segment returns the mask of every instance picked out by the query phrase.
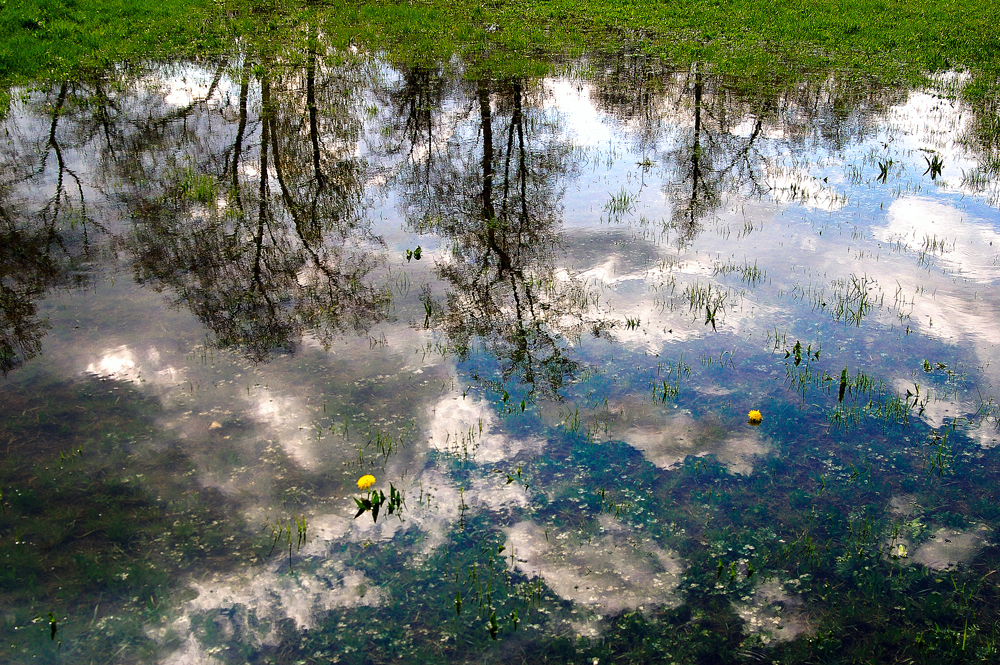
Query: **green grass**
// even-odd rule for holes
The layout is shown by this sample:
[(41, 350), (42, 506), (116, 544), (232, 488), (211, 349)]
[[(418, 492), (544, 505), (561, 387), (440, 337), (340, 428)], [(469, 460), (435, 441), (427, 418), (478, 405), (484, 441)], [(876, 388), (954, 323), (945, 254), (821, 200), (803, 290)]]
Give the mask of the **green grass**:
[(3, 0), (0, 4), (0, 32), (3, 44), (0, 48), (0, 76), (11, 78), (61, 76), (89, 69), (101, 69), (116, 62), (151, 55), (190, 55), (200, 51), (209, 52), (224, 48), (228, 35), (224, 17), (213, 3), (199, 0)]
[(924, 0), (807, 0), (680, 0), (669, 2), (638, 0), (486, 0), (345, 1), (307, 2), (223, 0), (0, 0), (0, 80), (7, 86), (36, 79), (57, 79), (105, 69), (110, 64), (151, 59), (224, 55), (237, 43), (264, 51), (306, 37), (306, 26), (320, 27), (334, 47), (356, 46), (385, 52), (391, 59), (417, 64), (441, 63), (457, 53), (482, 70), (526, 73), (543, 71), (552, 58), (601, 50), (660, 56), (680, 66), (699, 59), (722, 73), (735, 74), (755, 81), (835, 71), (880, 79), (910, 78), (923, 72), (959, 67), (998, 71), (1000, 28), (992, 18), (1000, 14), (998, 0), (946, 1)]

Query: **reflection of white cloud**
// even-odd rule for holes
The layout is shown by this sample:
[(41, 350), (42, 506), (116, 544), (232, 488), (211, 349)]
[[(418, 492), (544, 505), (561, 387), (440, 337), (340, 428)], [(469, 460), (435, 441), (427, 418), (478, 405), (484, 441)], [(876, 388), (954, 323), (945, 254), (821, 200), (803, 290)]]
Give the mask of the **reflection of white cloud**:
[(431, 407), (428, 441), (434, 449), (485, 463), (495, 463), (503, 459), (511, 459), (523, 450), (538, 452), (544, 445), (543, 439), (514, 439), (501, 432), (497, 417), (489, 403), (469, 396), (452, 393), (443, 397)]
[[(460, 486), (434, 466), (422, 471), (403, 487), (396, 483), (397, 488), (405, 492), (405, 508), (400, 517), (394, 516), (380, 517), (376, 524), (368, 513), (355, 520), (330, 519), (320, 522), (321, 538), (329, 538), (331, 542), (344, 536), (355, 541), (369, 541), (387, 542), (412, 528), (424, 533), (420, 543), (420, 554), (427, 555), (449, 541), (451, 531), (463, 516), (470, 517), (482, 511), (508, 513), (529, 504), (528, 492), (518, 482), (506, 483), (506, 475), (490, 471), (486, 476), (472, 479), (464, 486)], [(388, 493), (388, 483), (377, 483), (373, 488)], [(345, 509), (345, 513), (353, 510), (353, 504)]]
[(1000, 278), (1000, 235), (989, 221), (970, 217), (968, 212), (928, 198), (911, 196), (898, 199), (891, 204), (885, 226), (873, 228), (873, 233), (877, 239), (887, 243), (903, 243), (915, 252), (919, 252), (933, 263), (965, 278), (979, 282), (987, 282)]
[[(943, 527), (936, 528), (930, 537), (917, 545), (906, 531), (887, 540), (885, 554), (886, 558), (904, 565), (915, 563), (925, 566), (933, 570), (942, 570), (971, 561), (987, 543), (987, 537), (992, 530), (985, 524), (977, 527), (964, 530)], [(923, 510), (913, 495), (902, 494), (891, 498), (888, 508), (889, 512), (905, 521), (907, 527), (915, 527), (921, 531), (926, 527), (922, 523)]]
[(971, 338), (978, 338), (993, 344), (1000, 342), (1000, 332), (995, 325), (995, 312), (975, 302), (975, 294), (951, 294), (939, 291), (935, 294), (914, 299), (909, 321), (912, 326), (928, 337), (956, 342)]
[(972, 440), (976, 441), (985, 448), (993, 448), (1000, 443), (1000, 429), (984, 420), (984, 421), (969, 426), (964, 431)]
[(528, 506), (529, 500), (528, 493), (516, 478), (513, 482), (508, 483), (506, 473), (491, 473), (485, 477), (471, 479), (466, 492), (466, 503), (472, 507), (496, 512), (501, 511), (509, 512), (515, 508), (524, 508)]
[[(186, 106), (197, 100), (205, 100), (211, 88), (212, 76), (209, 71), (199, 67), (187, 67), (176, 74), (165, 78), (159, 82), (163, 89), (165, 102), (170, 105), (181, 107)], [(215, 98), (222, 98), (230, 87), (230, 81), (224, 77), (219, 80), (214, 93)]]
[(793, 203), (808, 208), (831, 212), (839, 210), (847, 203), (846, 197), (833, 188), (829, 184), (801, 169), (765, 163), (763, 168), (771, 199), (778, 203)]
[[(722, 306), (715, 329), (706, 326), (703, 309), (691, 310), (686, 289), (707, 290), (726, 294), (724, 299), (728, 304), (733, 298), (733, 292), (713, 280), (715, 264), (709, 255), (687, 256), (666, 268), (657, 267), (621, 272), (621, 264), (628, 263), (624, 257), (614, 257), (584, 271), (579, 276), (600, 288), (602, 299), (609, 304), (605, 316), (616, 324), (612, 333), (617, 343), (657, 355), (666, 344), (675, 344), (703, 337), (715, 331), (738, 332), (745, 316), (735, 308), (730, 314)], [(686, 285), (677, 281), (682, 277), (691, 279)], [(628, 326), (628, 319), (639, 322), (637, 326)]]
[(810, 631), (808, 616), (805, 614), (801, 598), (787, 592), (778, 580), (769, 580), (755, 589), (753, 595), (742, 602), (733, 602), (734, 609), (745, 622), (745, 628), (749, 633), (760, 635), (762, 642), (766, 644), (772, 641), (783, 642), (792, 640), (802, 634)]
[(135, 355), (126, 344), (113, 350), (105, 351), (100, 359), (89, 364), (85, 372), (103, 378), (127, 381), (138, 383), (141, 379), (141, 373), (137, 365), (137, 360)]
[[(982, 166), (962, 141), (975, 114), (953, 94), (941, 94), (931, 91), (917, 91), (909, 94), (905, 103), (893, 107), (889, 112), (885, 121), (885, 133), (893, 139), (898, 155), (911, 160), (910, 167), (915, 175), (921, 175), (929, 165), (930, 150), (943, 160), (944, 167), (935, 184), (936, 188), (949, 192), (973, 195), (982, 193), (975, 187), (963, 182), (965, 173), (971, 173)], [(950, 74), (938, 78), (946, 91), (967, 78), (966, 74)]]
[(728, 133), (733, 136), (744, 138), (749, 138), (756, 132), (762, 138), (773, 140), (782, 140), (786, 138), (787, 134), (783, 126), (768, 125), (757, 128), (758, 118), (752, 115), (747, 115), (742, 121), (732, 127)]
[(621, 275), (618, 272), (618, 263), (621, 259), (619, 257), (611, 256), (605, 258), (603, 262), (579, 273), (576, 277), (588, 281), (593, 280), (598, 284), (604, 286), (631, 281), (642, 282), (646, 276), (633, 273)]
[(912, 376), (908, 378), (898, 378), (892, 381), (893, 388), (899, 396), (906, 397), (910, 393), (908, 399), (913, 400), (915, 396), (921, 406), (911, 412), (912, 416), (918, 417), (933, 428), (940, 428), (957, 418), (973, 413), (975, 409), (971, 405), (956, 399), (952, 399), (938, 391), (932, 386), (921, 384), (919, 388), (919, 396), (915, 395), (917, 391), (916, 382)]
[(771, 447), (761, 437), (759, 430), (746, 426), (732, 430), (711, 419), (695, 420), (688, 412), (670, 413), (655, 406), (638, 402), (620, 410), (625, 428), (622, 436), (626, 443), (641, 451), (648, 461), (661, 468), (669, 469), (681, 463), (688, 456), (714, 455), (732, 474), (751, 475), (757, 459), (768, 453)]
[[(995, 361), (997, 346), (1000, 342), (1000, 329), (995, 325), (1000, 308), (1000, 295), (992, 286), (1000, 276), (1000, 238), (989, 221), (969, 215), (968, 211), (925, 197), (908, 196), (892, 202), (884, 225), (873, 227), (873, 235), (882, 246), (869, 251), (867, 258), (856, 257), (848, 263), (842, 259), (816, 263), (830, 273), (863, 275), (881, 289), (873, 294), (881, 312), (872, 315), (887, 324), (900, 326), (929, 338), (948, 342), (963, 352), (976, 357), (984, 379), (996, 384), (1000, 377), (1000, 368)], [(938, 348), (935, 353), (952, 353)]]
[(684, 568), (674, 553), (660, 547), (650, 539), (642, 539), (609, 516), (601, 516), (601, 536), (589, 537), (581, 532), (546, 530), (533, 522), (522, 521), (507, 529), (507, 548), (513, 552), (516, 568), (529, 577), (540, 576), (549, 588), (562, 598), (581, 604), (603, 614), (614, 614), (623, 610), (659, 606), (676, 606), (680, 602), (675, 591)]
[[(355, 541), (387, 542), (410, 529), (417, 529), (423, 533), (420, 545), (422, 554), (429, 554), (447, 542), (452, 527), (461, 517), (463, 501), (468, 505), (468, 498), (460, 488), (436, 468), (428, 468), (415, 477), (408, 487), (398, 488), (405, 492), (405, 508), (400, 516), (380, 516), (377, 523), (373, 521), (369, 512), (351, 522), (349, 538)], [(372, 490), (380, 489), (388, 495), (390, 485), (386, 482), (377, 482)]]
[(153, 633), (153, 637), (164, 640), (172, 633), (182, 635), (183, 645), (161, 661), (166, 665), (219, 662), (211, 657), (212, 645), (202, 645), (191, 621), (192, 616), (205, 615), (216, 627), (224, 643), (237, 641), (258, 647), (266, 645), (274, 646), (280, 643), (279, 624), (290, 619), (298, 630), (309, 630), (327, 613), (335, 609), (380, 605), (384, 599), (382, 591), (372, 586), (363, 573), (346, 568), (341, 561), (327, 560), (314, 574), (292, 575), (284, 571), (284, 560), (280, 558), (266, 570), (230, 575), (211, 580), (189, 581), (189, 589), (198, 596), (180, 607), (178, 618), (167, 627)]
[(171, 366), (162, 366), (160, 352), (153, 346), (146, 351), (144, 358), (126, 344), (115, 348), (102, 351), (98, 360), (89, 363), (85, 369), (85, 373), (106, 379), (142, 383), (150, 380), (158, 384), (171, 385), (176, 384), (180, 377), (180, 371)]
[[(472, 479), (467, 488), (461, 488), (435, 467), (423, 471), (406, 486), (406, 506), (401, 518), (381, 514), (376, 524), (367, 513), (354, 520), (354, 503), (345, 499), (342, 511), (308, 517), (308, 542), (293, 554), (297, 575), (288, 574), (286, 557), (276, 556), (267, 568), (205, 580), (190, 580), (188, 587), (198, 596), (179, 608), (177, 619), (159, 631), (151, 631), (153, 638), (165, 642), (173, 634), (182, 636), (182, 645), (160, 662), (170, 665), (193, 663), (212, 663), (212, 645), (201, 644), (199, 626), (191, 620), (206, 615), (215, 625), (224, 642), (249, 644), (256, 647), (279, 644), (280, 639), (277, 628), (282, 621), (292, 620), (297, 630), (308, 630), (333, 609), (380, 605), (385, 599), (384, 591), (373, 587), (363, 573), (348, 568), (336, 558), (346, 542), (368, 542), (373, 547), (395, 547), (392, 541), (412, 528), (421, 531), (419, 550), (406, 558), (413, 565), (419, 565), (421, 558), (444, 545), (464, 512), (467, 517), (480, 510), (509, 511), (528, 505), (528, 494), (520, 483), (506, 483), (506, 476), (492, 471), (483, 477)], [(388, 482), (381, 482), (372, 488), (388, 491)], [(325, 561), (315, 571), (310, 564)]]
[(891, 514), (903, 517), (912, 517), (922, 512), (922, 509), (914, 495), (906, 494), (900, 494), (891, 498), (888, 506), (888, 510)]
[(968, 563), (975, 556), (985, 543), (985, 534), (989, 532), (987, 527), (982, 527), (978, 530), (961, 531), (947, 528), (939, 528), (930, 539), (920, 544), (915, 551), (910, 547), (910, 560), (914, 562), (935, 570), (942, 570), (963, 563)]
[(315, 439), (314, 429), (302, 429), (302, 424), (310, 422), (310, 418), (297, 398), (276, 395), (266, 390), (261, 391), (252, 398), (251, 415), (261, 423), (269, 425), (277, 434), (281, 445), (287, 455), (301, 467), (307, 469), (312, 468), (318, 463), (312, 443)]
[(544, 86), (546, 94), (542, 102), (542, 109), (557, 109), (568, 133), (573, 134), (575, 145), (594, 146), (607, 146), (611, 138), (611, 132), (607, 124), (602, 121), (602, 115), (597, 110), (591, 98), (592, 85), (565, 78), (545, 79)]

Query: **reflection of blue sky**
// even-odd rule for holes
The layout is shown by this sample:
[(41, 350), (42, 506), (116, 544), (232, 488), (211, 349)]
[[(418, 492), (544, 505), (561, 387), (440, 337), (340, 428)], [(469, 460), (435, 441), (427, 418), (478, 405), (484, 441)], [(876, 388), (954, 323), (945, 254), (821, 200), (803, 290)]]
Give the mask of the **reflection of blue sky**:
[[(325, 611), (390, 602), (391, 591), (373, 586), (342, 557), (345, 542), (389, 549), (414, 530), (422, 535), (413, 565), (449, 543), (464, 516), (487, 513), (502, 518), (518, 571), (541, 577), (556, 595), (596, 615), (681, 602), (676, 584), (686, 564), (672, 551), (628, 525), (603, 515), (596, 539), (534, 521), (535, 492), (552, 490), (505, 482), (517, 462), (548, 454), (546, 433), (512, 434), (492, 403), (468, 386), (451, 358), (431, 349), (436, 333), (421, 329), (420, 285), (435, 283), (434, 264), (450, 260), (434, 238), (403, 231), (393, 192), (373, 206), (388, 240), (397, 318), (358, 337), (344, 337), (327, 347), (307, 337), (298, 355), (256, 366), (225, 352), (202, 355), (205, 331), (189, 313), (169, 307), (163, 295), (131, 284), (122, 276), (91, 294), (53, 294), (46, 305), (54, 327), (45, 341), (47, 368), (67, 376), (92, 375), (160, 400), (159, 441), (178, 444), (194, 461), (198, 483), (235, 497), (253, 523), (288, 513), (275, 496), (276, 478), (291, 472), (327, 482), (326, 496), (309, 496), (310, 543), (297, 555), (317, 565), (293, 579), (276, 561), (236, 574), (189, 581), (194, 598), (181, 603), (174, 629), (184, 634), (188, 614), (243, 606), (231, 621), (292, 619), (298, 629), (309, 629)], [(566, 191), (563, 223), (566, 254), (558, 257), (557, 279), (580, 278), (601, 295), (597, 311), (618, 324), (610, 332), (616, 344), (580, 342), (580, 355), (612, 349), (649, 365), (685, 353), (696, 366), (699, 354), (739, 348), (746, 357), (764, 356), (771, 331), (786, 332), (789, 340), (819, 341), (840, 366), (866, 366), (900, 393), (920, 381), (929, 401), (922, 419), (934, 428), (975, 410), (971, 389), (941, 390), (884, 350), (889, 345), (969, 369), (969, 382), (990, 391), (1000, 385), (998, 346), (1000, 251), (997, 211), (979, 200), (963, 203), (955, 174), (974, 165), (956, 138), (964, 123), (956, 103), (918, 92), (891, 111), (878, 132), (839, 157), (823, 151), (783, 156), (764, 169), (773, 193), (759, 201), (729, 195), (690, 246), (677, 246), (676, 234), (662, 225), (671, 215), (662, 164), (642, 172), (639, 154), (621, 139), (629, 127), (594, 109), (586, 83), (557, 79), (543, 82), (545, 106), (558, 116), (585, 163)], [(757, 429), (730, 429), (732, 414), (700, 413), (651, 403), (645, 385), (603, 404), (616, 418), (612, 435), (639, 451), (665, 473), (690, 456), (713, 455), (731, 474), (750, 474), (774, 446)], [(365, 431), (346, 436), (329, 428), (335, 411), (367, 397), (380, 400), (371, 420), (414, 422), (406, 447), (377, 471), (377, 487), (387, 491), (390, 482), (408, 492), (404, 519), (353, 520), (354, 481), (363, 469), (352, 466)], [(795, 290), (804, 286), (832, 305), (837, 281), (863, 275), (878, 303), (859, 327), (831, 321), (829, 311)], [(181, 105), (208, 92), (209, 73), (189, 68), (149, 83), (167, 105)], [(870, 159), (855, 182), (844, 174), (888, 138), (908, 171), (880, 186)], [(715, 329), (686, 304), (685, 287), (712, 287), (726, 294)], [(766, 585), (738, 611), (769, 620), (765, 608), (788, 600), (786, 587)], [(11, 113), (15, 144), (44, 130), (44, 121), (25, 114), (16, 101)], [(945, 186), (920, 178), (925, 146), (939, 151), (946, 158)], [(612, 223), (604, 207), (611, 195), (623, 190), (635, 195), (635, 210)], [(718, 268), (750, 262), (768, 275), (754, 287)], [(956, 553), (925, 544), (913, 549), (913, 558), (932, 567)], [(451, 105), (447, 116), (455, 134), (472, 137), (474, 117)], [(681, 387), (698, 395), (727, 396), (736, 391), (703, 378)], [(194, 641), (188, 638), (170, 662), (209, 662)], [(984, 541), (978, 533), (952, 533), (949, 539), (975, 549)], [(422, 261), (407, 263), (398, 253), (419, 243), (425, 248)], [(228, 467), (212, 456), (223, 443), (239, 453)], [(741, 368), (739, 379), (763, 384), (773, 377)], [(983, 429), (969, 433), (986, 445), (994, 445), (997, 433)], [(374, 394), (355, 389), (362, 382), (387, 386)], [(462, 476), (449, 463), (459, 458), (472, 469)], [(764, 133), (771, 143), (784, 138), (780, 126)], [(406, 392), (406, 406), (400, 406), (391, 391)], [(747, 136), (747, 123), (739, 123), (732, 135)], [(623, 326), (626, 317), (641, 321), (633, 330)], [(664, 145), (677, 138), (666, 131)]]
[[(936, 355), (956, 361), (973, 359), (986, 384), (998, 385), (995, 322), (1000, 307), (990, 286), (1000, 277), (1000, 235), (996, 230), (996, 210), (975, 199), (961, 199), (970, 191), (957, 186), (956, 174), (975, 165), (959, 141), (967, 115), (958, 102), (930, 93), (912, 93), (907, 101), (891, 109), (883, 125), (876, 123), (869, 137), (850, 145), (841, 157), (821, 149), (785, 155), (769, 167), (771, 195), (762, 201), (729, 200), (706, 224), (694, 247), (680, 251), (670, 245), (670, 232), (657, 236), (643, 221), (669, 218), (669, 204), (643, 192), (658, 191), (655, 171), (645, 177), (653, 185), (641, 191), (634, 162), (639, 156), (620, 144), (614, 164), (580, 177), (581, 198), (568, 191), (567, 218), (590, 219), (601, 216), (592, 192), (615, 193), (621, 187), (640, 194), (633, 212), (617, 226), (629, 229), (633, 238), (614, 243), (592, 264), (576, 261), (576, 269), (600, 287), (604, 308), (622, 324), (626, 318), (640, 318), (640, 328), (614, 330), (616, 339), (632, 348), (675, 356), (691, 340), (711, 341), (716, 336), (695, 312), (687, 312), (675, 294), (693, 283), (730, 290), (728, 305), (718, 321), (720, 350), (736, 335), (744, 343), (760, 343), (776, 327), (800, 338), (839, 344), (849, 343), (850, 327), (823, 325), (824, 312), (809, 313), (809, 299), (794, 291), (806, 285), (819, 301), (832, 301), (838, 283), (855, 276), (867, 279), (875, 306), (862, 325), (863, 336), (900, 335), (906, 328), (922, 337), (921, 345), (943, 344)], [(943, 395), (924, 385), (934, 395), (923, 416), (933, 427), (976, 410), (970, 399)], [(741, 264), (748, 259), (768, 275), (765, 283), (752, 289), (713, 273), (719, 264)], [(947, 160), (943, 183), (931, 183), (920, 148), (936, 149)], [(885, 153), (906, 165), (884, 185), (877, 182), (878, 168), (868, 155)], [(892, 385), (913, 387), (913, 368), (879, 362)], [(818, 338), (801, 326), (817, 316), (824, 333)], [(567, 125), (573, 126), (573, 116), (592, 117), (578, 105), (568, 113)], [(780, 126), (764, 132), (770, 141), (782, 138)], [(733, 127), (733, 134), (748, 133), (746, 123)], [(844, 177), (858, 166), (861, 179)], [(590, 238), (578, 233), (570, 237), (586, 244)], [(675, 293), (673, 301), (664, 295), (665, 285)], [(652, 261), (633, 258), (652, 255)]]
[[(996, 306), (987, 288), (997, 277), (994, 222), (955, 206), (954, 188), (921, 186), (918, 196), (901, 196), (869, 191), (874, 185), (828, 175), (825, 182), (815, 173), (842, 174), (845, 166), (832, 155), (804, 159), (782, 158), (766, 170), (772, 195), (763, 201), (729, 201), (708, 221), (693, 247), (676, 248), (669, 236), (645, 230), (637, 221), (669, 218), (669, 204), (660, 191), (661, 174), (654, 169), (640, 178), (635, 162), (642, 157), (614, 140), (613, 122), (589, 105), (587, 86), (559, 80), (548, 83), (547, 101), (592, 163), (566, 192), (564, 224), (568, 251), (621, 228), (622, 242), (604, 246), (594, 259), (575, 258), (566, 271), (601, 291), (601, 311), (618, 320), (637, 316), (643, 324), (636, 330), (614, 329), (615, 340), (634, 351), (674, 356), (695, 341), (703, 348), (731, 348), (734, 342), (763, 348), (765, 335), (777, 326), (803, 339), (812, 334), (831, 346), (857, 344), (856, 335), (874, 347), (880, 335), (900, 336), (906, 326), (946, 357), (952, 347), (967, 344), (984, 369), (994, 364)], [(367, 539), (386, 547), (405, 530), (420, 529), (425, 535), (421, 555), (445, 545), (462, 516), (457, 506), (513, 516), (531, 508), (531, 494), (490, 471), (513, 460), (545, 453), (545, 440), (510, 436), (488, 402), (447, 391), (434, 395), (427, 391), (423, 441), (441, 456), (468, 454), (480, 472), (462, 483), (450, 477), (446, 464), (419, 466), (408, 478), (408, 496), (426, 492), (434, 497), (428, 505), (411, 502), (404, 522), (390, 520), (378, 525), (317, 514), (317, 535), (332, 548), (337, 541)], [(684, 564), (674, 554), (611, 519), (602, 520), (602, 535), (585, 541), (572, 529), (551, 529), (524, 518), (507, 528), (508, 545), (516, 552), (516, 567), (528, 576), (539, 574), (554, 593), (598, 615), (634, 608), (677, 604), (677, 581)], [(732, 473), (747, 474), (772, 449), (756, 430), (737, 431), (722, 439), (703, 433), (708, 424), (682, 411), (655, 408), (637, 395), (633, 400), (607, 406), (618, 414), (615, 435), (639, 450), (653, 464), (667, 471), (690, 455), (712, 455)], [(832, 299), (836, 281), (854, 275), (867, 277), (880, 304), (857, 329), (828, 321), (828, 314), (791, 295), (796, 286), (810, 284)], [(764, 586), (737, 609), (758, 629), (781, 641), (809, 629), (792, 595), (777, 582)], [(727, 290), (729, 302), (715, 332), (685, 306), (680, 292), (692, 283)], [(922, 417), (934, 428), (975, 409), (971, 401), (925, 388), (933, 396)], [(741, 263), (749, 257), (768, 275), (767, 282), (752, 288), (717, 273), (720, 263)], [(609, 228), (604, 204), (622, 188), (637, 195), (634, 212)], [(891, 386), (902, 391), (921, 378), (883, 358), (874, 364)], [(890, 113), (892, 136), (905, 136), (902, 126), (926, 108), (927, 99), (917, 98)], [(919, 251), (926, 236), (946, 241), (945, 249), (922, 257)], [(427, 253), (427, 264), (409, 266), (416, 275), (444, 256)], [(876, 144), (875, 139), (849, 149), (848, 155), (860, 155)], [(900, 288), (905, 303), (886, 304), (881, 295), (893, 298)], [(920, 154), (913, 153), (908, 169), (920, 168)], [(927, 545), (919, 555), (931, 563), (934, 555)], [(768, 140), (780, 141), (781, 128), (772, 128)], [(720, 390), (712, 385), (692, 385), (693, 390)], [(646, 264), (636, 258), (643, 254), (658, 258)], [(986, 369), (983, 376), (996, 383), (993, 369)], [(964, 163), (948, 152), (949, 165)], [(811, 316), (824, 322), (819, 327), (807, 323)], [(775, 606), (787, 608), (779, 621)]]

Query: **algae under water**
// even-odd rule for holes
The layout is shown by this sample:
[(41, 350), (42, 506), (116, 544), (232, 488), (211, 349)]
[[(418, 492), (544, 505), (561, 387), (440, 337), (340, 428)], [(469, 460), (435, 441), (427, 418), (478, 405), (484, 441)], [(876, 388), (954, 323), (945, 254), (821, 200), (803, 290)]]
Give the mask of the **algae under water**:
[[(941, 76), (925, 89), (865, 88), (833, 78), (750, 92), (696, 64), (679, 72), (649, 57), (591, 57), (546, 78), (464, 75), (461, 67), (409, 67), (357, 52), (313, 49), (289, 56), (160, 66), (16, 93), (5, 121), (0, 191), (2, 314), (0, 589), (4, 662), (676, 662), (993, 660), (997, 657), (1000, 412), (996, 326), (1000, 239), (994, 110), (962, 100), (963, 75)], [(385, 510), (372, 516), (372, 497), (385, 496)]]

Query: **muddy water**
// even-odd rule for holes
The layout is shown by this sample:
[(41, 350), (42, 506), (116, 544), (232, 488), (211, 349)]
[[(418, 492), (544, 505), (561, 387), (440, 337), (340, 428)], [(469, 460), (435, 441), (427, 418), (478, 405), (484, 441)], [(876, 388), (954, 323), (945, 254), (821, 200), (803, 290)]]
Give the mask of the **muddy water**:
[[(547, 79), (477, 78), (335, 53), (282, 64), (255, 60), (152, 68), (140, 74), (24, 91), (5, 120), (2, 154), (3, 401), (3, 626), (7, 662), (341, 662), (508, 660), (544, 652), (561, 661), (629, 652), (625, 621), (682, 662), (812, 648), (862, 617), (887, 616), (943, 579), (973, 579), (996, 561), (997, 332), (1000, 232), (994, 148), (979, 132), (984, 112), (961, 101), (962, 76), (941, 77), (924, 90), (865, 89), (835, 81), (789, 84), (749, 95), (700, 66), (681, 72), (635, 59), (590, 61)], [(933, 620), (946, 627), (996, 617), (996, 606), (970, 596)], [(354, 515), (372, 490), (404, 498), (399, 510)], [(926, 631), (922, 604), (907, 609), (907, 640)], [(364, 473), (376, 477), (371, 491), (355, 485)]]

